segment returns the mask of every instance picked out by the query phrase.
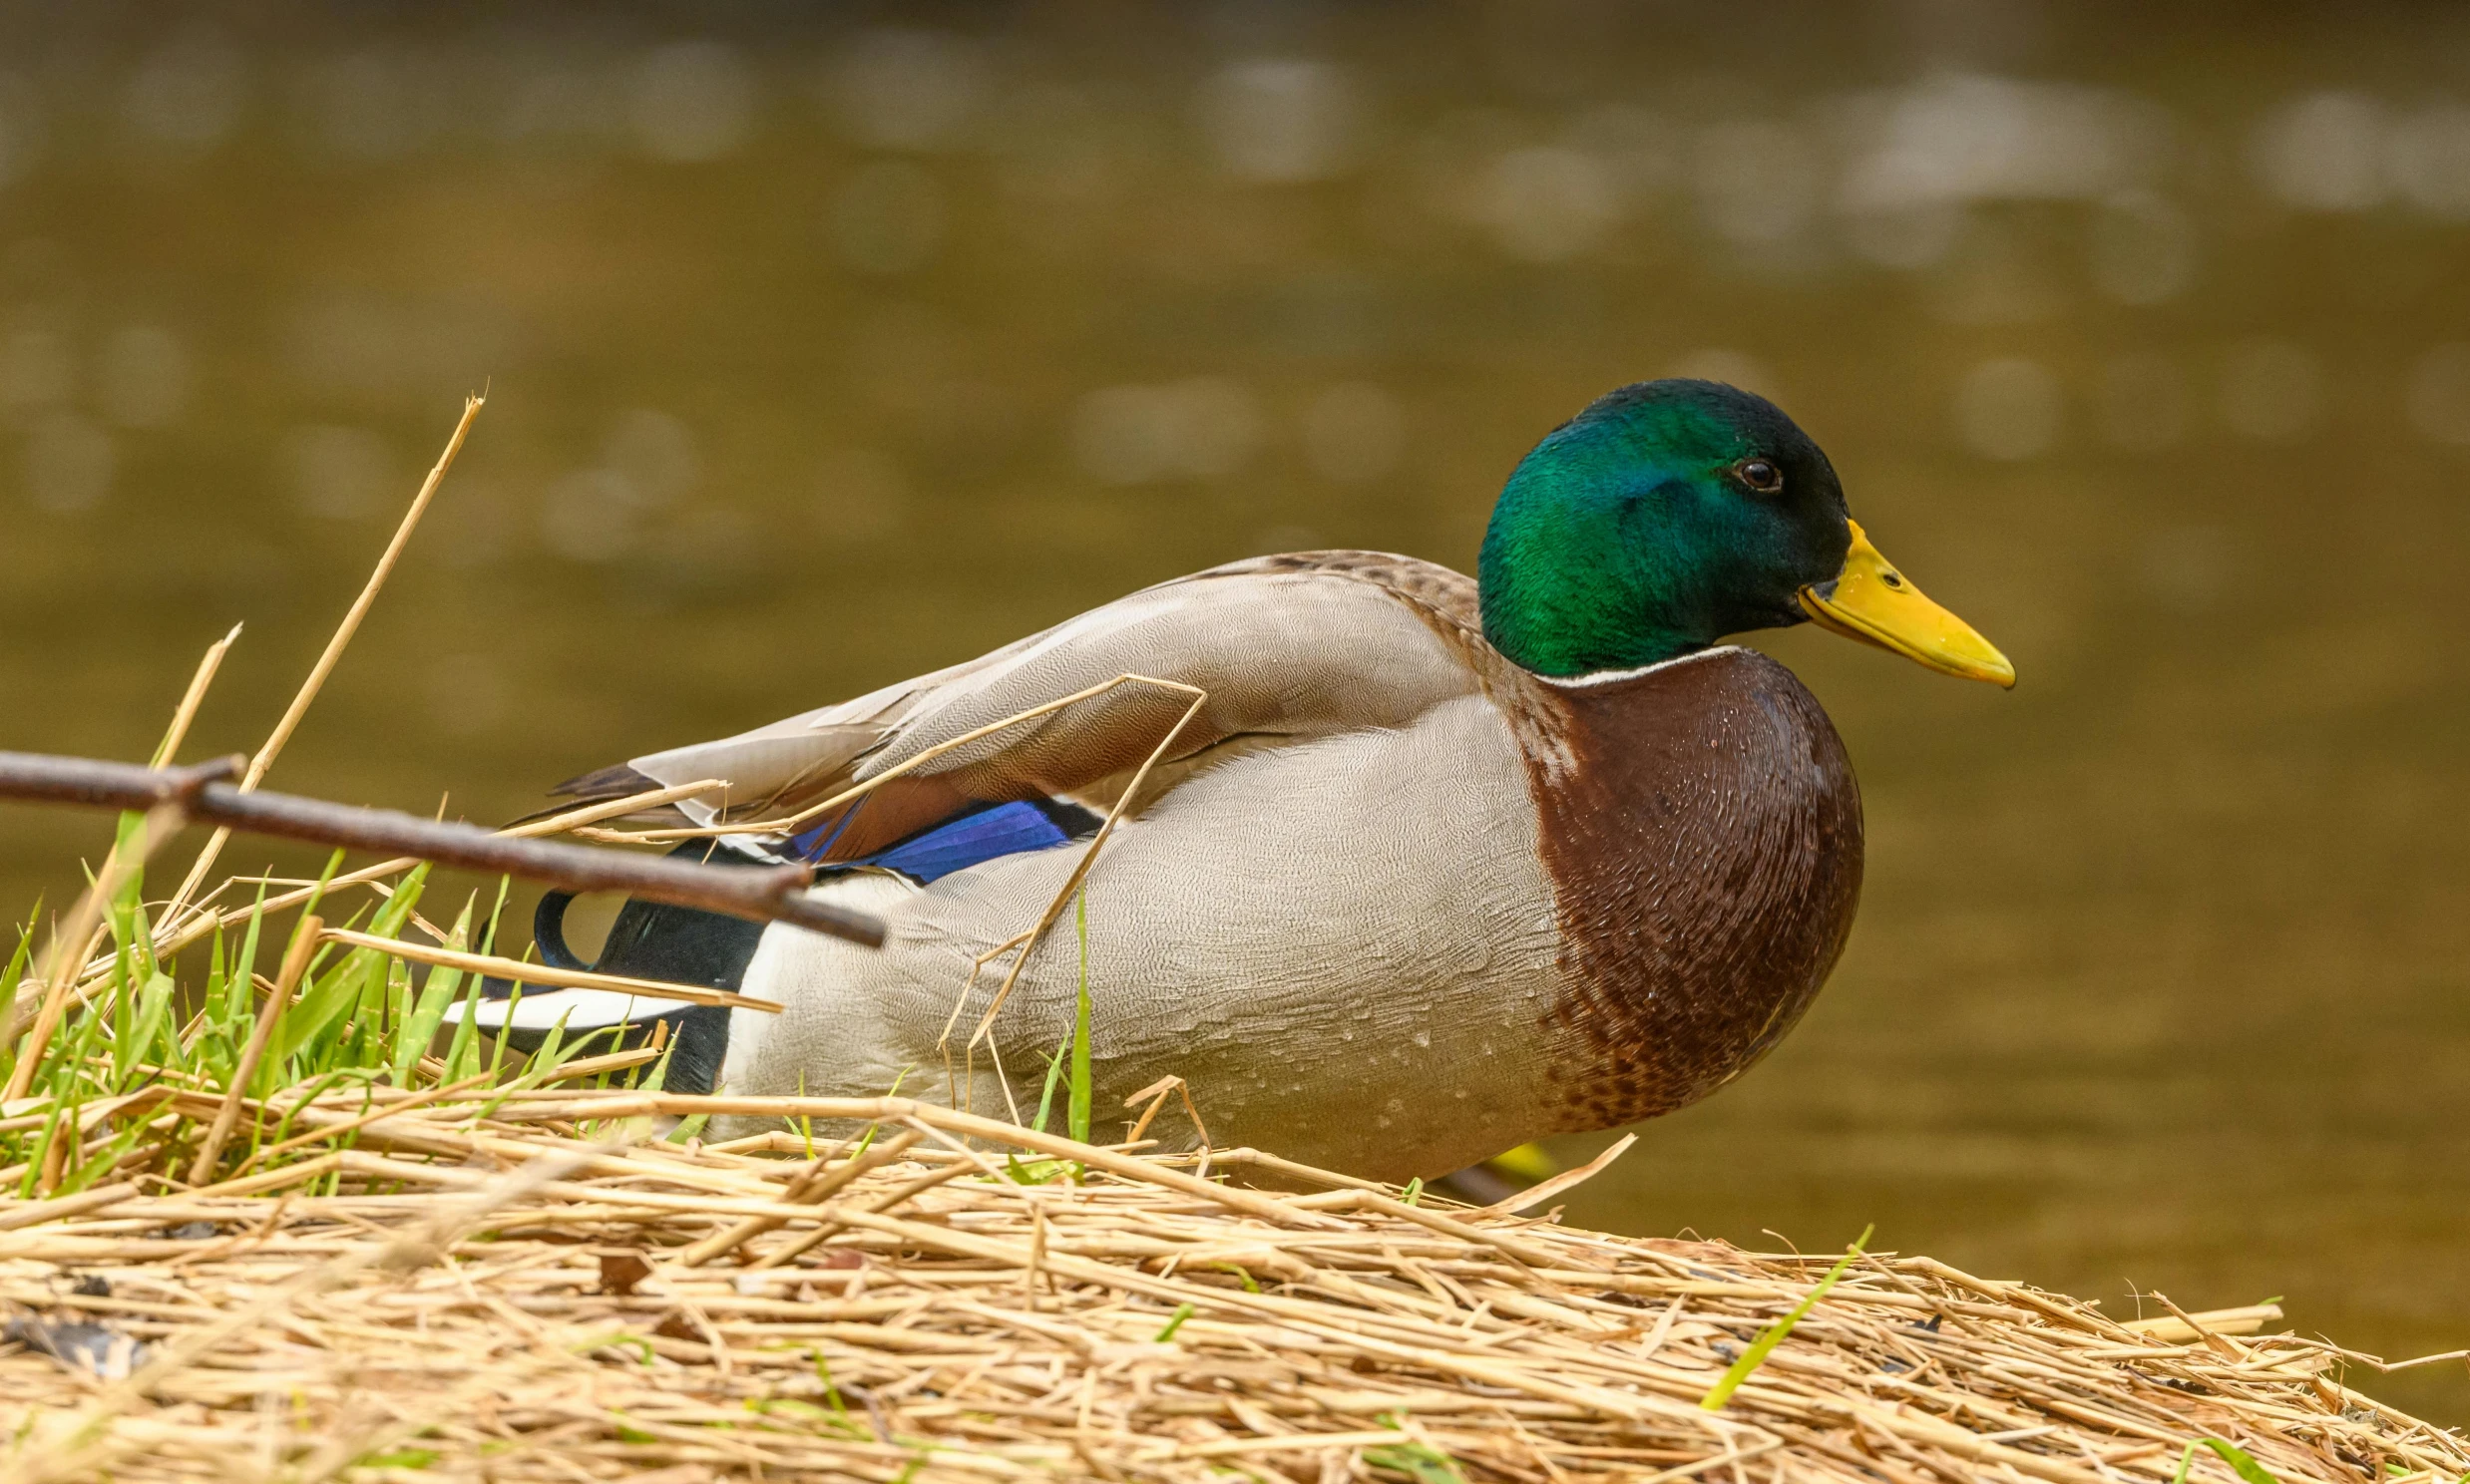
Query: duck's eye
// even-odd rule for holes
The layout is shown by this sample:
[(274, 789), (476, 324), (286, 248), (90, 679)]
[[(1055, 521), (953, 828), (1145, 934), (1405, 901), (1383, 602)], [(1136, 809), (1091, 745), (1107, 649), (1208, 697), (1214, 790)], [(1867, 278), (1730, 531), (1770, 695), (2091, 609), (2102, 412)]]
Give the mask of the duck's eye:
[(1754, 457), (1737, 466), (1736, 473), (1749, 488), (1760, 493), (1775, 493), (1783, 487), (1783, 472), (1771, 461)]

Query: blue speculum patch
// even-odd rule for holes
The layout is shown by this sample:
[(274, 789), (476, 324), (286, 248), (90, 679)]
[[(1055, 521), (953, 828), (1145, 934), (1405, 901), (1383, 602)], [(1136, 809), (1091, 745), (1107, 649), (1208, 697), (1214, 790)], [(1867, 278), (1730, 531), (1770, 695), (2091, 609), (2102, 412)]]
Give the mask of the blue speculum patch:
[[(1095, 816), (1072, 805), (1056, 802), (1012, 802), (987, 806), (952, 818), (867, 857), (834, 864), (838, 868), (876, 867), (894, 870), (926, 883), (1003, 856), (1053, 848), (1085, 834), (1097, 823)], [(792, 838), (789, 845), (798, 859), (815, 861), (827, 852), (849, 816)]]

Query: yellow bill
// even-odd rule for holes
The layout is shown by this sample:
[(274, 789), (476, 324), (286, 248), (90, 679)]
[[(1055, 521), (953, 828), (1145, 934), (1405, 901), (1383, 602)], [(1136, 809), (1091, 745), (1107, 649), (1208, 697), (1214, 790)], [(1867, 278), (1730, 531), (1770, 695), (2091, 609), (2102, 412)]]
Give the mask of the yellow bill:
[(1799, 605), (1823, 628), (1878, 646), (1946, 674), (2013, 687), (2016, 677), (2011, 662), (1968, 624), (1921, 593), (1880, 555), (1856, 523), (1851, 523), (1852, 543), (1840, 574), (1833, 579), (1800, 588)]

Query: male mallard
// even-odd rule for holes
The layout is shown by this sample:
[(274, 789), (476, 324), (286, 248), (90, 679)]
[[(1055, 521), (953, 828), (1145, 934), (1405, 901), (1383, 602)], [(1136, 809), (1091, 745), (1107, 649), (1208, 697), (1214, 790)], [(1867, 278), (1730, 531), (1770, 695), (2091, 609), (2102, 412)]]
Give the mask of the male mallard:
[[(638, 903), (620, 915), (603, 968), (735, 987), (785, 1010), (683, 1010), (583, 991), (527, 997), (517, 1021), (578, 1027), (665, 1009), (681, 1030), (672, 1085), (702, 1077), (740, 1094), (877, 1094), (898, 1083), (990, 1111), (1033, 1107), (1087, 983), (1098, 1109), (1170, 1073), (1186, 1078), (1210, 1136), (1388, 1180), (1446, 1172), (1545, 1134), (1623, 1125), (1703, 1098), (1773, 1046), (1810, 1004), (1848, 938), (1863, 865), (1860, 802), (1844, 746), (1817, 701), (1784, 666), (1723, 636), (1810, 620), (1959, 676), (2013, 684), (2005, 657), (1904, 579), (1851, 523), (1837, 475), (1818, 446), (1766, 399), (1705, 381), (1667, 380), (1617, 389), (1541, 440), (1507, 480), (1481, 549), (1477, 580), (1413, 556), (1325, 551), (1244, 560), (1150, 587), (978, 659), (732, 738), (640, 757), (560, 790), (598, 798), (716, 777), (728, 800), (684, 805), (696, 825), (738, 825), (729, 848), (845, 867), (815, 889), (889, 923), (882, 949)], [(981, 1046), (967, 1045), (1011, 961), (991, 952), (1050, 917), (1098, 825), (1173, 731), (1084, 883), (1085, 946), (1071, 911), (1038, 942)], [(1129, 674), (1192, 688), (1129, 681), (952, 747), (1006, 719)], [(851, 787), (888, 778), (853, 805), (811, 808)], [(553, 899), (542, 946), (560, 957)]]

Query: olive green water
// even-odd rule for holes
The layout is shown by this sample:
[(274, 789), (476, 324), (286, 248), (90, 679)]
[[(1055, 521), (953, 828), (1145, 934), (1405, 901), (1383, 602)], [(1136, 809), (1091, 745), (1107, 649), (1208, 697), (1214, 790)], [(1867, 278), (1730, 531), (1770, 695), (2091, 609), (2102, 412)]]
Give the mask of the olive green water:
[[(1874, 1220), (1882, 1244), (2136, 1307), (2135, 1287), (2199, 1309), (2282, 1296), (2297, 1325), (2391, 1357), (2470, 1345), (2470, 653), (2462, 625), (2470, 504), (2470, 32), (2408, 10), (2234, 26), (2013, 8), (1775, 9), (1723, 24), (1677, 8), (1218, 9), (1175, 22), (1123, 5), (910, 17), (908, 31), (779, 24), (695, 32), (657, 11), (507, 23), (444, 10), (407, 29), (259, 8), (196, 29), (11, 12), (0, 57), (0, 747), (144, 757), (205, 644), (247, 622), (187, 754), (254, 747), (350, 598), (470, 387), (492, 394), (458, 473), (273, 780), (308, 793), (499, 820), (581, 768), (750, 725), (975, 653), (1148, 581), (1267, 549), (1368, 545), (1467, 565), (1498, 480), (1540, 432), (1619, 381), (1691, 369), (1770, 390), (1827, 446), (1881, 549), (2015, 658), (2023, 684), (2000, 695), (1808, 630), (1773, 637), (1846, 733), (1865, 788), (1870, 874), (1853, 942), (1819, 1007), (1774, 1058), (1708, 1104), (1656, 1124), (1571, 1216), (1625, 1230), (1835, 1247)], [(0, 902), (68, 892), (107, 824), (0, 808)], [(2446, 1421), (2470, 1421), (2470, 1383), (2458, 1361), (2364, 1384)]]

